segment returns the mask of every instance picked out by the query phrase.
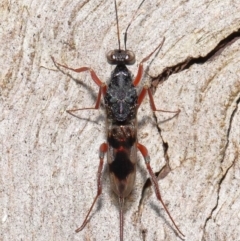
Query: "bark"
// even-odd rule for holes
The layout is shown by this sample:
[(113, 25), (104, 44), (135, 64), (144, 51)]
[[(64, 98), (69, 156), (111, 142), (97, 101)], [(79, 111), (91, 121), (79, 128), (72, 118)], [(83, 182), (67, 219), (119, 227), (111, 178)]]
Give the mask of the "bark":
[[(91, 66), (103, 82), (107, 82), (113, 69), (107, 62), (105, 56), (108, 51), (118, 47), (114, 6), (113, 1), (36, 1), (3, 1), (0, 6), (1, 17), (0, 34), (1, 57), (0, 98), (0, 145), (1, 149), (0, 162), (1, 171), (0, 214), (1, 219), (0, 240), (110, 240), (119, 240), (119, 226), (118, 199), (111, 191), (106, 167), (103, 174), (103, 193), (92, 213), (90, 221), (78, 235), (74, 231), (83, 221), (97, 191), (96, 174), (99, 162), (98, 155), (99, 145), (105, 141), (105, 112), (102, 104), (100, 111), (84, 111), (77, 113), (80, 119), (65, 113), (68, 109), (94, 106), (98, 89), (88, 73), (77, 74), (62, 68), (58, 69), (53, 63), (50, 56), (54, 56), (56, 61), (72, 67)], [(239, 104), (240, 98), (240, 3), (234, 0), (210, 1), (166, 1), (154, 0), (145, 2), (129, 30), (127, 48), (135, 52), (137, 63), (129, 68), (136, 75), (138, 63), (152, 51), (166, 37), (162, 49), (145, 64), (146, 71), (140, 87), (147, 81), (151, 83), (157, 108), (165, 110), (182, 110), (176, 118), (171, 113), (151, 112), (148, 97), (139, 109), (139, 142), (148, 147), (153, 171), (159, 174), (159, 185), (163, 199), (178, 226), (189, 241), (239, 240), (240, 178), (239, 164), (240, 116)], [(135, 190), (125, 202), (124, 225), (124, 241), (131, 240), (157, 241), (166, 240), (182, 240), (150, 188), (143, 188), (148, 176), (143, 159), (140, 154)], [(118, 1), (118, 7), (121, 43), (123, 47), (123, 34), (139, 3), (127, 1)]]

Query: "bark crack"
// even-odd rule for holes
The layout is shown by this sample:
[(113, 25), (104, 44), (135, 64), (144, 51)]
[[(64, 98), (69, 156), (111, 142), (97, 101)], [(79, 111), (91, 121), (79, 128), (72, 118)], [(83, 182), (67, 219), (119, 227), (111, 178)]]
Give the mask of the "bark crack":
[[(205, 234), (207, 224), (212, 218), (213, 212), (217, 209), (219, 202), (220, 195), (221, 189), (221, 185), (222, 183), (225, 179), (229, 171), (233, 166), (235, 163), (237, 158), (235, 158), (228, 168), (226, 170), (222, 177), (219, 181), (217, 192), (217, 198), (215, 206), (212, 209), (209, 215), (206, 219), (203, 228), (203, 233)], [(225, 148), (225, 150), (221, 162), (222, 164), (225, 158), (226, 152), (226, 151), (228, 147), (229, 143), (229, 139), (232, 127), (232, 123), (234, 119), (235, 114), (236, 114), (238, 109), (238, 105), (240, 102), (240, 98), (238, 98), (236, 102), (237, 106), (236, 107), (233, 111), (230, 118), (229, 127), (227, 131), (227, 142)], [(203, 234), (203, 239), (201, 240), (205, 241), (206, 240)]]
[(234, 42), (238, 40), (240, 36), (240, 27), (237, 31), (233, 32), (223, 39), (216, 45), (214, 49), (213, 49), (205, 56), (191, 57), (187, 57), (187, 59), (173, 66), (167, 67), (162, 71), (162, 73), (155, 77), (152, 77), (152, 83), (151, 88), (153, 92), (155, 92), (157, 85), (162, 82), (166, 80), (167, 80), (170, 75), (178, 73), (187, 69), (191, 67), (192, 65), (197, 64), (203, 64), (208, 61), (210, 61), (215, 57), (220, 55), (223, 50)]
[(236, 157), (233, 162), (231, 164), (226, 170), (222, 177), (219, 181), (217, 192), (217, 198), (215, 206), (213, 207), (209, 215), (206, 219), (203, 227), (203, 237), (202, 241), (205, 241), (206, 240), (204, 236), (205, 236), (207, 223), (212, 219), (213, 212), (217, 209), (219, 201), (220, 196), (221, 186), (222, 183), (225, 179), (229, 171), (232, 167), (234, 164), (236, 160)]
[(237, 113), (239, 102), (240, 104), (240, 97), (239, 97), (236, 102), (236, 107), (233, 111), (230, 118), (229, 125), (227, 132), (227, 142), (225, 148), (225, 149), (221, 163), (223, 163), (223, 162), (225, 158), (226, 151), (228, 147), (229, 143), (229, 138), (232, 127), (232, 123), (235, 115)]

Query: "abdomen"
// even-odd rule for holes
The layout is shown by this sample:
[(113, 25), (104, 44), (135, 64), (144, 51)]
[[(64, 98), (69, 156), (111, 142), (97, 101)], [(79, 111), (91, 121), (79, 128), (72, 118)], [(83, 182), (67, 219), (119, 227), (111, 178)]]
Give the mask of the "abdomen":
[(120, 197), (124, 198), (128, 196), (131, 192), (135, 181), (136, 171), (137, 154), (136, 141), (136, 126), (134, 125), (135, 121), (132, 121), (125, 125), (119, 125), (113, 124), (109, 127), (108, 132), (108, 148), (109, 146), (107, 158), (109, 166), (110, 178), (112, 188), (116, 194)]

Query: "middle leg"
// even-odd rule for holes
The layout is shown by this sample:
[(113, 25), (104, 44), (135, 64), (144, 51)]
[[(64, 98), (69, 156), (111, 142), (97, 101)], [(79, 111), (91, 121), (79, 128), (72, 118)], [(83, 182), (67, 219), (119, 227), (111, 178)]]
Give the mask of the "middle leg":
[(180, 113), (180, 109), (176, 111), (170, 111), (159, 109), (156, 108), (153, 96), (149, 87), (148, 86), (144, 86), (140, 93), (138, 97), (138, 103), (137, 101), (138, 106), (138, 108), (141, 104), (146, 95), (147, 94), (148, 94), (151, 108), (153, 111), (157, 111), (171, 113), (175, 113), (174, 117)]

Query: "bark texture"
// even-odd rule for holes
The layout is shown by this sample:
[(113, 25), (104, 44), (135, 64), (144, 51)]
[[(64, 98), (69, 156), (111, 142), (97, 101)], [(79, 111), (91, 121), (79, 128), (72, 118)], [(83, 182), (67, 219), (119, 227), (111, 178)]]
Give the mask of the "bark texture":
[[(96, 193), (96, 174), (98, 166), (98, 152), (100, 144), (105, 141), (105, 110), (79, 112), (80, 120), (66, 113), (66, 109), (94, 106), (98, 89), (88, 73), (77, 74), (54, 66), (50, 56), (54, 56), (57, 61), (72, 67), (91, 66), (102, 80), (107, 82), (113, 69), (107, 62), (105, 56), (108, 51), (117, 48), (116, 22), (113, 1), (33, 0), (8, 1), (3, 0), (0, 5), (0, 65), (0, 196), (0, 240), (55, 240), (114, 241), (119, 240), (119, 224), (118, 201), (109, 186), (107, 168), (103, 174), (103, 193), (92, 213), (90, 221), (82, 232), (75, 234), (74, 230), (81, 224)], [(163, 200), (188, 241), (211, 241), (240, 240), (240, 156), (240, 64), (240, 3), (236, 0), (211, 1), (207, 0), (174, 1), (146, 0), (129, 30), (127, 48), (135, 52), (138, 63), (158, 45), (164, 36), (166, 40), (160, 52), (145, 64), (146, 73), (140, 85), (147, 81), (151, 83), (156, 105), (161, 110), (182, 110), (177, 117), (171, 119), (172, 114), (159, 112), (152, 113), (147, 97), (139, 110), (139, 142), (147, 146), (154, 172), (159, 173), (159, 184)], [(141, 194), (148, 176), (143, 159), (140, 155), (135, 189), (125, 204), (124, 225), (124, 241), (141, 240), (146, 241), (181, 240), (168, 217), (149, 187)], [(139, 2), (120, 0), (118, 4), (120, 31), (121, 38)], [(129, 67), (135, 75), (138, 64)]]

